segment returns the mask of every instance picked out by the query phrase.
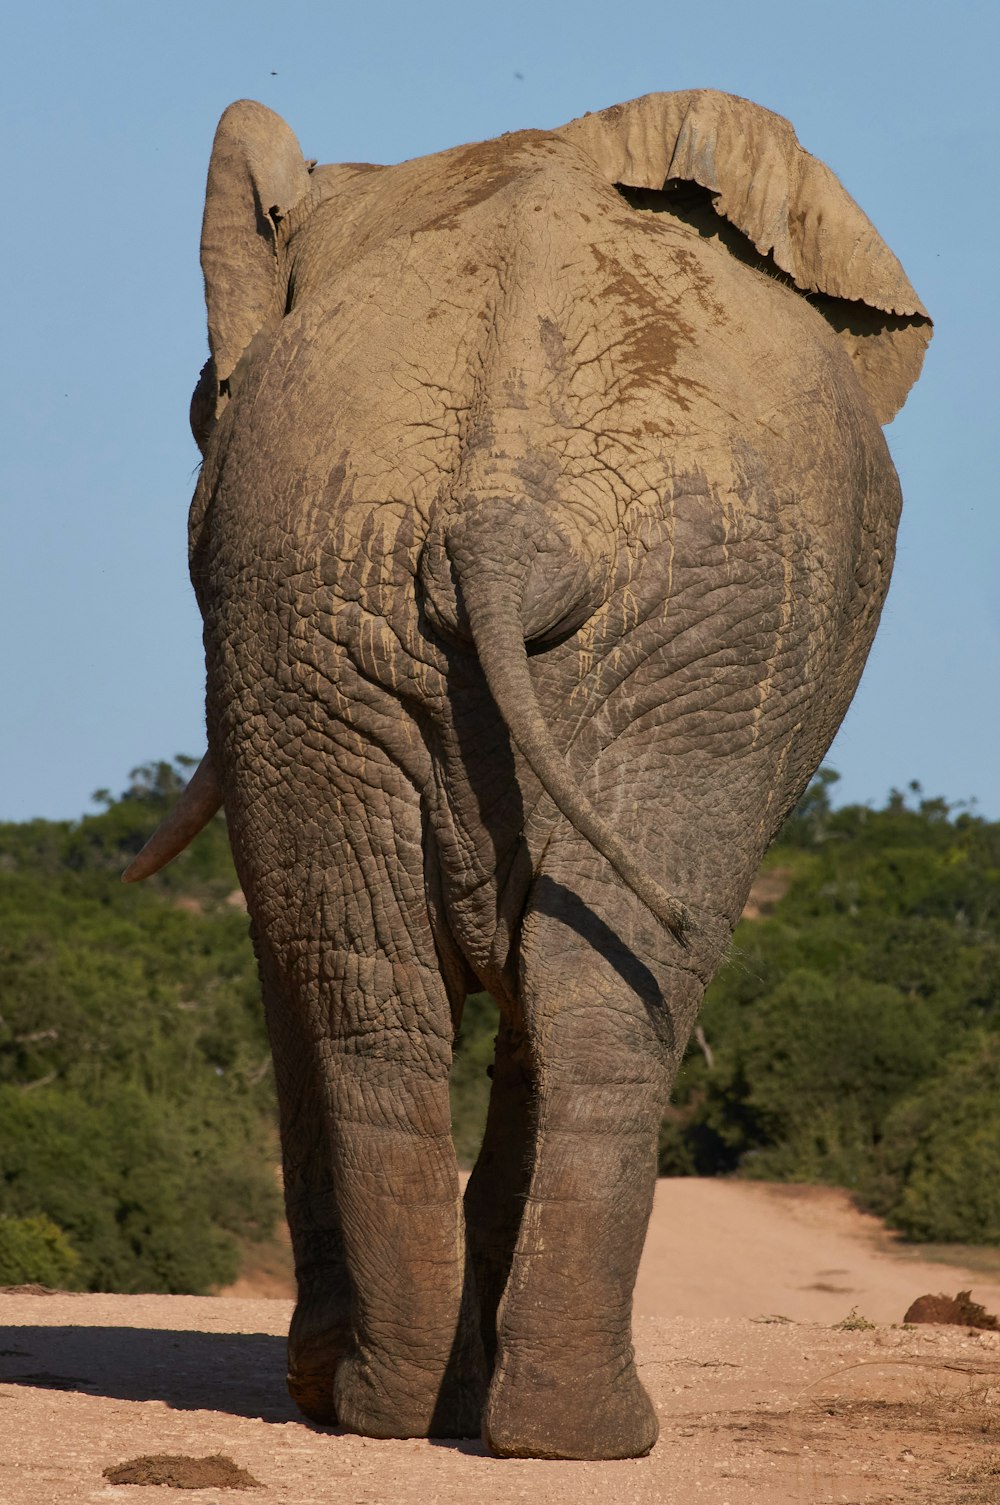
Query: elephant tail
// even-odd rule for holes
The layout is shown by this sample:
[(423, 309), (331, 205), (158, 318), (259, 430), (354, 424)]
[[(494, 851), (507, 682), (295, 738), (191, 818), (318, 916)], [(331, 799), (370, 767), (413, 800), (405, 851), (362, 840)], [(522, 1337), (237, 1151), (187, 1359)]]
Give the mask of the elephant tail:
[(185, 849), (194, 838), (210, 821), (222, 805), (222, 792), (207, 752), (175, 805), (122, 874), (122, 880), (128, 883), (140, 881), (158, 872)]
[[(554, 740), (539, 705), (530, 671), (525, 639), (530, 634), (530, 618), (539, 618), (540, 592), (535, 582), (533, 603), (524, 599), (532, 593), (532, 569), (536, 560), (552, 566), (554, 553), (551, 521), (541, 542), (521, 518), (511, 526), (508, 502), (508, 518), (490, 547), (485, 547), (482, 528), (463, 529), (461, 518), (446, 532), (445, 547), (460, 596), (458, 630), (471, 639), (490, 690), (512, 740), (540, 784), (566, 819), (607, 861), (621, 880), (681, 944), (696, 925), (688, 909), (644, 870), (625, 843), (587, 799)], [(559, 604), (564, 621), (580, 621), (564, 593)], [(556, 608), (550, 606), (548, 617), (556, 615)]]
[[(574, 629), (585, 620), (602, 596), (590, 570), (542, 513), (503, 503), (477, 507), (451, 521), (425, 556), (421, 570), (431, 620), (446, 630), (471, 639), (490, 690), (514, 744), (561, 814), (606, 860), (621, 880), (680, 943), (696, 927), (688, 909), (645, 871), (629, 849), (587, 799), (555, 743), (540, 708), (529, 668), (526, 641)], [(177, 803), (122, 875), (125, 882), (136, 882), (155, 874), (181, 852), (208, 823), (222, 805), (222, 791), (207, 753)]]

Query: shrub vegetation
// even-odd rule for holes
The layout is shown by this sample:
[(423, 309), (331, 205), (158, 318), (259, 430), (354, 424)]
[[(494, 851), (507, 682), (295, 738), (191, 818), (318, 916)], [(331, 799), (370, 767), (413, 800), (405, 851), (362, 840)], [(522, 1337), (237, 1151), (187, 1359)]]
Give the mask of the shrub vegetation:
[(729, 960), (709, 990), (700, 1021), (707, 1050), (689, 1048), (661, 1136), (660, 1163), (663, 1173), (744, 1176), (842, 1185), (912, 1239), (1000, 1243), (1000, 826), (910, 789), (909, 799), (894, 790), (883, 809), (830, 806), (831, 772), (823, 771), (771, 850), (763, 871), (784, 876), (788, 889), (771, 913), (738, 926)]
[[(0, 1284), (30, 1281), (90, 1290), (204, 1292), (234, 1277), (241, 1242), (270, 1234), (278, 1213), (273, 1082), (247, 926), (221, 816), (174, 864), (143, 886), (123, 887), (119, 875), (183, 787), (189, 759), (136, 769), (121, 796), (96, 795), (101, 810), (76, 822), (33, 821), (0, 828)], [(734, 1175), (841, 1184), (913, 1239), (1000, 1243), (1000, 825), (911, 792), (891, 795), (883, 809), (831, 806), (832, 773), (822, 770), (765, 861), (765, 891), (778, 896), (738, 929), (729, 960), (710, 990), (661, 1134), (660, 1167), (665, 1174)], [(453, 1126), (461, 1160), (471, 1164), (483, 1123), (496, 1014), (492, 999), (481, 993), (468, 1000), (452, 1076)]]
[(270, 1065), (245, 914), (229, 900), (239, 892), (221, 817), (176, 863), (146, 885), (122, 886), (120, 875), (183, 787), (189, 759), (137, 769), (122, 796), (98, 795), (103, 811), (77, 822), (34, 821), (0, 828), (0, 1282), (34, 1281), (90, 1290), (204, 1292), (235, 1277), (240, 1240), (268, 1235), (278, 1215)]

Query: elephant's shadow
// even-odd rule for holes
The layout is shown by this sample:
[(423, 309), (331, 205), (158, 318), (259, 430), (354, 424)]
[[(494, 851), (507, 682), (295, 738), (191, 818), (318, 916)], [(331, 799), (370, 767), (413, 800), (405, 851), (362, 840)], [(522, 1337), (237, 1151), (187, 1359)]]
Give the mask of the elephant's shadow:
[(0, 1329), (0, 1384), (34, 1386), (135, 1401), (159, 1400), (178, 1410), (206, 1409), (275, 1423), (304, 1422), (284, 1388), (286, 1338), (261, 1333), (243, 1334), (119, 1327), (51, 1326), (19, 1326)]
[[(262, 1333), (242, 1334), (147, 1328), (21, 1325), (0, 1327), (0, 1385), (18, 1385), (73, 1392), (129, 1401), (160, 1401), (177, 1410), (205, 1410), (277, 1424), (295, 1423), (307, 1429), (331, 1436), (347, 1435), (340, 1428), (318, 1427), (302, 1416), (285, 1390), (286, 1338)], [(433, 1444), (488, 1457), (482, 1444), (475, 1440), (432, 1439)]]

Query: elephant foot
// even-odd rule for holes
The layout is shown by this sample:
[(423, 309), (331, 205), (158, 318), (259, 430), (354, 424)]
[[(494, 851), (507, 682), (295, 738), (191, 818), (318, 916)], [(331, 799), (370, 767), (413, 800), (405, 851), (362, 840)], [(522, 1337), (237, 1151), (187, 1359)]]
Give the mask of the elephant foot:
[(333, 1403), (333, 1374), (321, 1365), (310, 1367), (295, 1364), (289, 1358), (288, 1373), (285, 1378), (289, 1394), (307, 1421), (315, 1421), (318, 1427), (337, 1427), (337, 1410)]
[(486, 1386), (482, 1366), (476, 1365), (473, 1372), (462, 1375), (447, 1371), (443, 1379), (407, 1363), (380, 1364), (360, 1352), (343, 1359), (337, 1370), (333, 1388), (333, 1401), (340, 1425), (352, 1433), (379, 1438), (439, 1437), (444, 1438), (479, 1437)]
[(308, 1419), (320, 1425), (333, 1426), (339, 1422), (333, 1396), (336, 1367), (350, 1344), (350, 1330), (343, 1312), (343, 1302), (324, 1296), (300, 1297), (293, 1314), (288, 1340), (287, 1388), (298, 1409)]
[(620, 1459), (645, 1456), (656, 1443), (659, 1427), (654, 1407), (638, 1377), (631, 1357), (611, 1369), (588, 1374), (583, 1364), (575, 1372), (561, 1362), (558, 1371), (531, 1357), (519, 1361), (507, 1354), (499, 1367), (491, 1387), (484, 1416), (482, 1437), (485, 1443), (497, 1456), (576, 1460)]
[(333, 1389), (332, 1378), (323, 1370), (295, 1370), (290, 1363), (286, 1379), (288, 1392), (300, 1413), (309, 1420), (321, 1426), (336, 1426), (338, 1420), (333, 1400)]

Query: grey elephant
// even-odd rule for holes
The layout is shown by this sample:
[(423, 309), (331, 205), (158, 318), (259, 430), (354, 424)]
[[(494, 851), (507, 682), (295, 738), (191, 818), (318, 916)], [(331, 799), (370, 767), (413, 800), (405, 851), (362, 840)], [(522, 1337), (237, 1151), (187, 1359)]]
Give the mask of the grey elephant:
[[(208, 754), (178, 807), (126, 874), (143, 878), (178, 852), (223, 802), (252, 921), (278, 1086), (286, 1197), (299, 1289), (289, 1340), (289, 1386), (306, 1416), (376, 1437), (479, 1434), (498, 1455), (596, 1459), (642, 1455), (655, 1443), (658, 1421), (634, 1368), (630, 1303), (654, 1188), (658, 1123), (706, 985), (721, 961), (763, 852), (824, 754), (855, 690), (887, 589), (901, 497), (882, 433), (918, 374), (931, 323), (894, 257), (831, 172), (801, 149), (788, 122), (737, 97), (698, 91), (648, 96), (547, 131), (526, 131), (391, 167), (306, 163), (291, 130), (263, 105), (239, 101), (223, 114), (210, 160), (202, 242), (211, 356), (192, 400), (192, 424), (205, 458), (190, 512), (190, 569), (205, 625)], [(450, 1130), (448, 1072), (466, 993), (481, 987), (497, 999), (499, 1018), (488, 1125), (463, 1206)]]

